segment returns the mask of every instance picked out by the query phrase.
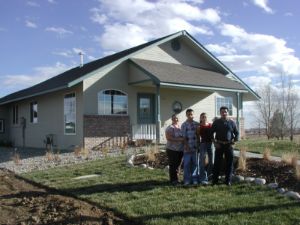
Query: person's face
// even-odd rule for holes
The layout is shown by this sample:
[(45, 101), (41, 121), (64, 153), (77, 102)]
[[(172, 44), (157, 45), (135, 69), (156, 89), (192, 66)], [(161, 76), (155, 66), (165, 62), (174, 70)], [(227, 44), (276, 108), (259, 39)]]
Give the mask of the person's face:
[(224, 109), (220, 110), (220, 112), (221, 118), (226, 119), (227, 119), (228, 112), (227, 109)]
[(186, 115), (187, 119), (191, 121), (191, 119), (192, 121), (194, 117), (193, 112), (193, 111), (186, 113)]
[(200, 116), (200, 121), (201, 121), (205, 123), (207, 120), (207, 116), (204, 114)]
[(172, 123), (175, 124), (173, 123), (178, 123), (178, 121), (179, 121), (177, 116), (173, 116), (172, 119)]

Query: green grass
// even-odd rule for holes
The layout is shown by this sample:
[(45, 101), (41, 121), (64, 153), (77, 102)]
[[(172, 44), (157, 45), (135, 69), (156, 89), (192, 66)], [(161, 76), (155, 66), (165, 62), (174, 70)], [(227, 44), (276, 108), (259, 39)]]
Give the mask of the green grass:
[(298, 152), (299, 156), (300, 154), (300, 144), (296, 142), (292, 142), (286, 139), (282, 140), (273, 139), (267, 140), (265, 137), (261, 138), (256, 137), (258, 138), (243, 139), (236, 143), (235, 148), (240, 149), (244, 147), (246, 147), (249, 152), (261, 153), (262, 154), (267, 147), (271, 150), (271, 155), (273, 156), (277, 156), (281, 157), (283, 153), (294, 152)]
[[(224, 185), (215, 186), (182, 187), (177, 187), (169, 186), (167, 182), (167, 174), (162, 170), (157, 169), (153, 170), (127, 167), (125, 163), (125, 157), (120, 157), (116, 158), (107, 158), (104, 160), (62, 168), (51, 169), (51, 170), (23, 174), (25, 177), (46, 185), (72, 193), (79, 197), (84, 198), (106, 207), (111, 208), (118, 212), (120, 212), (135, 221), (141, 224), (161, 225), (168, 224), (180, 225), (189, 224), (193, 225), (200, 224), (228, 224), (232, 225), (237, 224), (270, 224), (274, 225), (281, 224), (300, 224), (300, 203), (294, 200), (281, 196), (274, 191), (264, 187), (247, 184), (234, 184), (231, 188)], [(75, 177), (95, 173), (101, 174), (99, 177), (80, 180), (71, 179)]]

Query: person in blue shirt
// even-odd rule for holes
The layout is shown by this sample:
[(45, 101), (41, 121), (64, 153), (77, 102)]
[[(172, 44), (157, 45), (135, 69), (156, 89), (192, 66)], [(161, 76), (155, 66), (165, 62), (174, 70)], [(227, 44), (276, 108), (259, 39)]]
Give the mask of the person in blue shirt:
[(223, 155), (225, 155), (225, 184), (229, 186), (231, 185), (231, 181), (233, 170), (233, 146), (236, 141), (238, 141), (239, 133), (236, 125), (234, 121), (228, 118), (228, 108), (224, 106), (220, 107), (220, 112), (221, 118), (217, 119), (213, 122), (211, 131), (214, 136), (213, 141), (215, 148), (215, 155), (213, 173), (213, 178), (212, 183), (213, 185), (218, 183), (220, 168), (221, 162), (222, 164)]
[(181, 128), (182, 134), (184, 141), (184, 151), (183, 155), (184, 169), (184, 185), (194, 184), (198, 184), (198, 176), (199, 176), (197, 168), (197, 151), (198, 147), (197, 128), (199, 124), (198, 122), (194, 121), (194, 113), (192, 109), (187, 109), (186, 112), (186, 117), (187, 117), (186, 121), (182, 124)]

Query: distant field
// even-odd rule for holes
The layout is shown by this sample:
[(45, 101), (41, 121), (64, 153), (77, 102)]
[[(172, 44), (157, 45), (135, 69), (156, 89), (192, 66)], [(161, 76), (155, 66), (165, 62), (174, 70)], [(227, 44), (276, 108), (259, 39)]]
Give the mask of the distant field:
[(252, 135), (248, 135), (247, 137), (243, 139), (238, 142), (237, 143), (235, 147), (238, 149), (242, 148), (246, 148), (248, 152), (263, 153), (267, 147), (271, 150), (271, 155), (281, 157), (282, 154), (290, 152), (298, 152), (299, 156), (300, 154), (300, 135), (298, 135), (294, 137), (294, 141), (291, 142), (288, 138), (283, 139), (285, 140), (269, 139), (269, 140), (264, 136)]

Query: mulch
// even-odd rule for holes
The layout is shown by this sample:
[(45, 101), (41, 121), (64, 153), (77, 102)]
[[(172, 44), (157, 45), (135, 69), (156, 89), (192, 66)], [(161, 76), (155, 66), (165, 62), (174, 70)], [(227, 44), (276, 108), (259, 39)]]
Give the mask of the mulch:
[[(266, 179), (267, 183), (278, 183), (279, 187), (285, 188), (289, 190), (295, 191), (300, 193), (300, 179), (297, 179), (295, 169), (294, 167), (283, 162), (277, 161), (273, 161), (260, 158), (246, 158), (246, 170), (242, 171), (237, 169), (238, 163), (238, 158), (234, 157), (234, 165), (235, 169), (234, 174), (243, 176), (248, 177), (262, 178)], [(143, 164), (147, 164), (152, 167), (161, 169), (166, 167), (168, 165), (168, 161), (167, 156), (165, 152), (159, 152), (155, 154), (155, 160), (148, 160), (147, 155), (140, 155), (135, 158), (134, 163), (136, 165)]]

